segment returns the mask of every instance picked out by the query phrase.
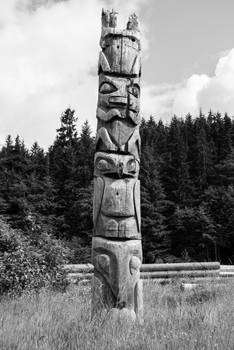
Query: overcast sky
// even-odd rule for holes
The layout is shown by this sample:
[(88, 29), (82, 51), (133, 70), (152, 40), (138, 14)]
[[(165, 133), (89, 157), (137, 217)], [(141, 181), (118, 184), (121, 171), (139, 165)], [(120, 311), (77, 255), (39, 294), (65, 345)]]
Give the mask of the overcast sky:
[(234, 115), (234, 0), (76, 0), (0, 0), (0, 122), (0, 143), (4, 142), (7, 134), (20, 135), (29, 146), (35, 141), (45, 148), (53, 142), (61, 113), (68, 107), (74, 108), (79, 119), (78, 128), (87, 118), (94, 132), (96, 128), (97, 78), (97, 65), (101, 24), (100, 17), (102, 8), (115, 8), (119, 13), (119, 24), (125, 26), (129, 14), (135, 11), (139, 15), (143, 37), (143, 67), (141, 107), (143, 117), (151, 115), (169, 122), (173, 114), (183, 116), (190, 111), (195, 116), (201, 107), (204, 112), (210, 109)]

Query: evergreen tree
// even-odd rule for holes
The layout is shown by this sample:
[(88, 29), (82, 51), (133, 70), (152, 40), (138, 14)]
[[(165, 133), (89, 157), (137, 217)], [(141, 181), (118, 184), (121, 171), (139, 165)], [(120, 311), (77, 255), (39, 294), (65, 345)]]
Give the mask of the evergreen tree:
[(211, 239), (209, 238), (214, 235), (215, 229), (212, 219), (201, 206), (197, 208), (186, 208), (182, 209), (178, 208), (175, 212), (170, 221), (170, 227), (172, 234), (172, 254), (178, 257), (182, 261), (209, 261), (215, 256), (211, 256), (209, 247)]
[(214, 246), (213, 259), (221, 261), (221, 263), (226, 264), (233, 263), (234, 259), (234, 235), (233, 231), (234, 219), (234, 187), (231, 185), (227, 187), (221, 186), (216, 188), (211, 186), (204, 193), (202, 205), (206, 210), (211, 218), (212, 218), (215, 225), (215, 231), (212, 236), (213, 238)]
[[(218, 113), (214, 114), (211, 110), (206, 117), (202, 113), (195, 119), (189, 113), (184, 120), (174, 117), (169, 125), (165, 125), (160, 119), (157, 123), (153, 117), (142, 121), (140, 129), (142, 142), (142, 150), (140, 174), (141, 185), (142, 233), (144, 256), (144, 262), (151, 262), (197, 260), (219, 260), (223, 263), (233, 263), (234, 239), (233, 231), (234, 219), (234, 122), (226, 113), (223, 117)], [(57, 130), (56, 139), (47, 153), (35, 142), (29, 151), (20, 138), (13, 139), (10, 135), (0, 150), (0, 214), (15, 228), (21, 228), (26, 236), (30, 234), (32, 216), (45, 232), (51, 232), (63, 238), (73, 251), (72, 263), (90, 261), (90, 253), (92, 229), (92, 196), (93, 160), (95, 144), (90, 127), (86, 120), (79, 133), (77, 130), (75, 112), (68, 107), (61, 116), (61, 125)], [(40, 229), (36, 232), (40, 234)]]
[(11, 136), (7, 136), (6, 144), (3, 148), (1, 152), (0, 162), (1, 184), (1, 201), (2, 205), (1, 209), (1, 213), (9, 217), (12, 224), (16, 227), (24, 228), (25, 222), (25, 218), (28, 208), (27, 197), (29, 193), (28, 182), (28, 171), (29, 155), (23, 141), (17, 136), (13, 143)]
[(78, 147), (78, 152), (77, 156), (79, 161), (78, 162), (78, 167), (77, 171), (79, 172), (80, 182), (80, 187), (84, 188), (89, 187), (91, 180), (92, 182), (93, 174), (93, 163), (95, 147), (95, 141), (91, 134), (92, 133), (88, 121), (85, 121), (84, 125), (82, 127), (81, 133), (79, 138)]
[(55, 201), (56, 203), (56, 210), (55, 214), (57, 218), (57, 229), (60, 236), (70, 236), (70, 224), (65, 219), (65, 214), (71, 206), (76, 194), (76, 189), (79, 183), (79, 175), (77, 172), (77, 166), (78, 134), (76, 128), (76, 123), (77, 119), (74, 115), (75, 111), (68, 108), (61, 116), (61, 127), (57, 129), (57, 135), (54, 144), (50, 147), (48, 157), (49, 155), (49, 160), (50, 174), (55, 187), (56, 195)]
[(169, 212), (171, 203), (166, 200), (165, 196), (159, 177), (157, 160), (152, 157), (151, 149), (148, 145), (143, 148), (141, 159), (141, 170), (140, 174), (141, 186), (141, 203), (142, 225), (143, 248), (145, 260), (145, 262), (166, 261), (170, 250), (170, 233), (166, 227), (166, 214)]

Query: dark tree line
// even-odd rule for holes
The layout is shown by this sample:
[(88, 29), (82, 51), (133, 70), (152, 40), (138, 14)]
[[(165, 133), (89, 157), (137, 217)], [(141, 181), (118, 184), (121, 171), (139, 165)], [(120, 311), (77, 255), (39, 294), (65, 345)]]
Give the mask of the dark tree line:
[[(143, 120), (141, 126), (142, 148), (140, 177), (141, 181), (141, 198), (143, 249), (145, 262), (199, 261), (218, 260), (224, 263), (234, 263), (234, 121), (227, 115), (214, 114), (210, 112), (207, 116), (201, 115), (195, 118), (188, 114), (184, 120), (174, 117), (167, 126), (162, 121), (156, 122), (152, 117), (147, 121)], [(90, 253), (92, 230), (92, 197), (93, 159), (95, 143), (89, 124), (85, 122), (81, 129), (77, 131), (75, 112), (68, 108), (61, 116), (61, 126), (57, 130), (57, 135), (53, 144), (46, 153), (36, 142), (29, 150), (18, 136), (14, 141), (9, 135), (0, 151), (0, 217), (14, 229), (19, 229), (26, 235), (32, 223), (55, 238), (61, 239), (70, 251), (70, 262), (84, 262), (90, 260)]]

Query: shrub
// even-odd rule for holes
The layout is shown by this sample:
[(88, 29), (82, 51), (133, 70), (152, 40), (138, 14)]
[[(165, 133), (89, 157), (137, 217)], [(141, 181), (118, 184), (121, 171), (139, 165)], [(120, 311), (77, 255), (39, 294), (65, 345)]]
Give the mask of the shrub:
[(66, 278), (61, 266), (66, 263), (69, 255), (69, 250), (63, 246), (59, 240), (54, 238), (43, 230), (40, 225), (32, 223), (27, 233), (12, 228), (0, 217), (0, 295), (8, 293), (15, 294), (19, 294), (26, 289), (38, 289), (42, 287), (48, 286), (62, 289), (66, 287)]

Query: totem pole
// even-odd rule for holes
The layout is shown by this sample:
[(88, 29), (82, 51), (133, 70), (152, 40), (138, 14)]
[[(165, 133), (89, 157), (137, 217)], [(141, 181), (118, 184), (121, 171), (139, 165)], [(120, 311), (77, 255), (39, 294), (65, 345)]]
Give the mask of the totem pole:
[(140, 51), (140, 34), (136, 14), (130, 16), (126, 29), (120, 30), (116, 28), (117, 22), (117, 12), (102, 10), (102, 29), (100, 43), (101, 49), (98, 66), (99, 82), (99, 90), (97, 112), (97, 125), (96, 148), (94, 163), (94, 207), (93, 214), (94, 228), (92, 244), (92, 262), (94, 266), (94, 275), (92, 283), (92, 314), (94, 315), (101, 310), (107, 310), (127, 315), (132, 319), (142, 320), (143, 305), (142, 300), (142, 282), (140, 278), (140, 269), (142, 258), (141, 233), (140, 194), (140, 183), (138, 179), (139, 170), (140, 142), (139, 128), (140, 118), (140, 78), (141, 74)]

